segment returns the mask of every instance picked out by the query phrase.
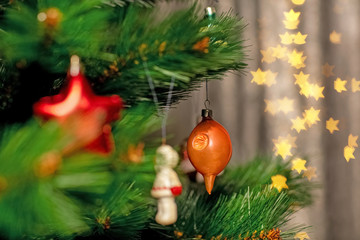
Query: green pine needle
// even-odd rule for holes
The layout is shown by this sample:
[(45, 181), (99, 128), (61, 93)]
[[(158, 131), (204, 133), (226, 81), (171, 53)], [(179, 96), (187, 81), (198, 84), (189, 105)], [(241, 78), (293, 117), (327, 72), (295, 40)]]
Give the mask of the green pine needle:
[(150, 217), (153, 213), (148, 209), (149, 199), (145, 198), (144, 197), (141, 190), (135, 189), (131, 185), (127, 186), (122, 184), (110, 188), (108, 194), (98, 203), (99, 207), (95, 209), (93, 217), (89, 217), (92, 219), (93, 231), (92, 236), (99, 236), (109, 238), (136, 239), (140, 236), (140, 232), (146, 225)]
[[(1, 36), (0, 47), (6, 60), (15, 63), (22, 61), (25, 66), (34, 62), (39, 62), (46, 68), (53, 72), (65, 72), (69, 64), (69, 58), (72, 54), (76, 54), (85, 57), (95, 56), (99, 54), (101, 39), (101, 33), (104, 31), (109, 12), (103, 11), (97, 7), (101, 2), (101, 0), (73, 1), (73, 2), (49, 0), (38, 1), (35, 6), (29, 3), (14, 3), (12, 8), (7, 10), (6, 19), (1, 28), (5, 31)], [(59, 12), (59, 24), (53, 27), (46, 25), (46, 22), (42, 22), (38, 20), (38, 14), (42, 12), (46, 13), (50, 8), (56, 8)]]
[[(4, 107), (5, 114), (15, 114), (10, 109), (22, 106), (28, 111), (32, 103), (43, 96), (56, 93), (65, 80), (70, 56), (76, 54), (80, 56), (84, 64), (85, 74), (92, 83), (95, 91), (99, 94), (119, 94), (129, 107), (144, 102), (152, 102), (147, 77), (151, 76), (154, 82), (160, 105), (165, 105), (170, 80), (173, 75), (176, 79), (172, 101), (173, 104), (189, 96), (189, 92), (198, 88), (205, 78), (220, 79), (227, 70), (242, 70), (246, 65), (242, 34), (244, 24), (242, 20), (228, 14), (219, 15), (215, 20), (204, 19), (202, 11), (197, 4), (164, 15), (156, 8), (143, 6), (152, 1), (129, 3), (129, 1), (109, 1), (113, 4), (105, 4), (100, 0), (56, 1), (52, 0), (17, 1), (7, 8), (3, 19), (0, 19), (0, 58), (6, 71), (0, 71), (0, 93), (4, 93), (6, 97), (0, 99), (0, 112)], [(54, 8), (59, 12), (58, 22), (53, 26), (38, 20), (38, 16)], [(30, 101), (26, 93), (34, 88), (34, 98)], [(30, 85), (22, 90), (24, 84)], [(145, 63), (149, 70), (144, 70)], [(126, 6), (121, 5), (126, 2)]]
[(61, 134), (57, 125), (53, 123), (48, 123), (40, 128), (39, 124), (35, 121), (31, 121), (24, 127), (15, 126), (9, 127), (2, 132), (0, 146), (0, 176), (2, 179), (2, 190), (0, 193), (0, 231), (6, 235), (9, 239), (18, 239), (23, 236), (33, 236), (31, 235), (43, 236), (54, 234), (60, 236), (78, 233), (86, 230), (87, 226), (81, 217), (79, 206), (62, 192), (57, 190), (51, 183), (52, 178), (46, 177), (38, 177), (37, 172), (40, 157), (46, 152), (61, 149), (66, 141)]
[[(182, 239), (193, 239), (200, 235), (205, 239), (210, 239), (213, 237), (218, 237), (230, 239), (232, 238), (258, 236), (262, 231), (267, 232), (273, 229), (280, 228), (282, 239), (292, 239), (296, 233), (305, 229), (303, 225), (293, 226), (286, 225), (294, 212), (298, 209), (297, 207), (309, 204), (312, 200), (311, 195), (311, 191), (316, 185), (308, 182), (308, 180), (292, 174), (288, 163), (285, 163), (278, 159), (274, 159), (267, 157), (258, 157), (248, 163), (235, 168), (230, 168), (224, 172), (222, 176), (217, 177), (214, 188), (210, 196), (205, 192), (203, 184), (186, 183), (185, 191), (177, 200), (179, 212), (178, 221), (173, 225), (167, 227), (152, 223), (151, 228), (156, 236), (160, 239), (170, 239), (176, 237), (178, 233), (182, 234)], [(280, 193), (275, 189), (271, 189), (271, 175), (282, 174), (288, 178), (288, 182), (289, 190), (284, 190)]]
[(310, 182), (295, 171), (291, 171), (291, 162), (284, 162), (281, 158), (262, 157), (258, 156), (247, 164), (232, 168), (228, 167), (225, 174), (217, 179), (214, 191), (226, 192), (230, 193), (245, 190), (249, 187), (251, 188), (263, 185), (267, 185), (271, 184), (271, 176), (279, 174), (287, 178), (287, 184), (289, 187), (288, 194), (296, 203), (296, 205), (303, 206), (311, 205), (312, 201), (311, 190), (317, 188), (318, 184)]
[[(152, 101), (147, 80), (147, 73), (152, 77), (161, 106), (165, 104), (169, 83), (172, 76), (176, 78), (172, 102), (176, 102), (180, 99), (186, 97), (189, 92), (197, 88), (205, 77), (217, 79), (228, 70), (238, 70), (244, 68), (244, 51), (241, 38), (241, 33), (244, 27), (242, 21), (228, 14), (223, 14), (213, 21), (205, 20), (201, 17), (197, 5), (185, 10), (179, 10), (159, 19), (158, 15), (162, 14), (154, 10), (149, 10), (133, 6), (131, 6), (121, 13), (111, 35), (107, 39), (114, 39), (111, 48), (112, 57), (109, 57), (109, 62), (87, 61), (88, 71), (100, 92), (118, 94), (126, 100), (127, 104), (131, 104), (143, 101)], [(193, 49), (197, 43), (201, 46), (198, 50)], [(100, 84), (95, 79), (102, 75)], [(149, 73), (144, 67), (145, 62), (148, 67)], [(200, 44), (203, 40), (205, 45)], [(139, 14), (143, 17), (138, 18)]]

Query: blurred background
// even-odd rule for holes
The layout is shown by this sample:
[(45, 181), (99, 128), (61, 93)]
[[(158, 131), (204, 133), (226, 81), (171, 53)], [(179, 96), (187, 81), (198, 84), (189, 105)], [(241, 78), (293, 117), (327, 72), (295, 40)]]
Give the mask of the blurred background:
[[(274, 148), (274, 140), (285, 138), (296, 140), (285, 158), (299, 157), (307, 160), (307, 166), (315, 167), (317, 176), (314, 180), (321, 183), (321, 188), (315, 192), (315, 204), (299, 213), (296, 217), (297, 222), (303, 222), (313, 226), (309, 232), (312, 239), (360, 239), (360, 171), (359, 152), (356, 145), (350, 147), (350, 155), (344, 156), (344, 149), (348, 144), (348, 138), (351, 133), (355, 140), (360, 132), (360, 109), (358, 105), (360, 101), (360, 55), (360, 0), (223, 0), (218, 2), (211, 1), (207, 3), (216, 8), (217, 14), (230, 8), (248, 23), (243, 35), (246, 40), (248, 59), (248, 67), (244, 73), (229, 73), (223, 81), (209, 81), (209, 95), (215, 120), (219, 122), (229, 131), (233, 145), (233, 156), (230, 164), (240, 164), (259, 154), (275, 154), (279, 151)], [(172, 144), (177, 144), (183, 141), (195, 126), (204, 105), (205, 91), (204, 87), (199, 91), (193, 93), (190, 99), (179, 104), (171, 111), (169, 133), (173, 134)], [(267, 72), (265, 81), (260, 81), (261, 72)], [(315, 114), (312, 122), (306, 119), (311, 113)]]

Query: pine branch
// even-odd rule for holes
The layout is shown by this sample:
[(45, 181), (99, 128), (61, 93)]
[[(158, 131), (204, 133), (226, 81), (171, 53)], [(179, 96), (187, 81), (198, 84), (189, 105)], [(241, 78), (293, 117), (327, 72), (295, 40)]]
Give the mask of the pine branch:
[(65, 158), (61, 167), (54, 178), (53, 183), (55, 187), (75, 196), (83, 200), (91, 201), (98, 196), (105, 193), (114, 179), (114, 175), (111, 170), (111, 162), (103, 157), (87, 153), (82, 153), (80, 154), (76, 154), (70, 157)]
[[(1, 123), (8, 122), (26, 121), (32, 116), (32, 105), (41, 97), (56, 94), (60, 86), (66, 77), (66, 73), (69, 63), (69, 58), (73, 53), (84, 57), (95, 56), (100, 54), (102, 32), (106, 29), (109, 11), (104, 11), (97, 6), (103, 2), (99, 0), (81, 1), (51, 1), (17, 1), (13, 3), (6, 10), (4, 19), (0, 19), (0, 58), (6, 71), (0, 73), (0, 90), (1, 96), (0, 109)], [(53, 17), (47, 22), (38, 20), (39, 14), (45, 14), (52, 10)]]
[[(258, 157), (244, 165), (226, 170), (223, 175), (218, 177), (211, 195), (205, 193), (203, 184), (190, 184), (184, 193), (177, 200), (179, 212), (179, 218), (175, 225), (165, 227), (152, 222), (150, 234), (159, 239), (169, 239), (179, 237), (183, 239), (193, 239), (197, 238), (208, 239), (228, 239), (235, 238), (246, 239), (246, 237), (254, 238), (269, 234), (280, 234), (283, 239), (292, 239), (296, 233), (305, 229), (303, 225), (293, 226), (288, 226), (287, 223), (294, 212), (298, 209), (297, 206), (303, 206), (309, 204), (312, 200), (310, 192), (316, 185), (308, 182), (304, 179), (298, 176), (291, 174), (289, 163), (285, 163), (278, 159), (272, 159), (268, 157)], [(284, 190), (280, 193), (275, 189), (270, 189), (271, 179), (271, 175), (281, 174), (287, 177), (288, 181), (289, 190)], [(277, 232), (278, 227), (282, 232)]]
[[(46, 124), (41, 129), (36, 122), (29, 122), (26, 126), (9, 128), (2, 132), (0, 144), (0, 204), (0, 229), (8, 239), (17, 239), (21, 236), (34, 236), (38, 239), (54, 237), (60, 239), (76, 238), (81, 239), (111, 237), (140, 238), (141, 233), (161, 239), (165, 239), (177, 237), (188, 238), (202, 237), (209, 240), (213, 237), (225, 238), (252, 237), (259, 237), (263, 234), (280, 235), (279, 228), (283, 239), (292, 238), (295, 232), (304, 227), (300, 226), (286, 230), (285, 226), (298, 205), (304, 205), (308, 202), (301, 199), (308, 198), (311, 185), (305, 183), (304, 179), (290, 175), (289, 164), (279, 161), (273, 161), (268, 158), (258, 158), (242, 167), (231, 169), (218, 178), (212, 195), (207, 195), (202, 184), (184, 184), (186, 192), (178, 198), (179, 219), (175, 225), (164, 227), (151, 222), (150, 229), (146, 227), (154, 214), (154, 200), (149, 199), (149, 194), (154, 178), (153, 164), (154, 148), (145, 149), (145, 155), (141, 164), (127, 163), (116, 154), (109, 159), (102, 159), (96, 156), (82, 153), (63, 159), (62, 165), (57, 168), (40, 168), (45, 153), (53, 152), (64, 147), (67, 143), (56, 125)], [(134, 133), (145, 137), (146, 127), (151, 127), (152, 109), (141, 106), (125, 112), (123, 123), (119, 125), (115, 135), (119, 139), (125, 138), (128, 133)], [(270, 189), (270, 177), (275, 174), (282, 174), (288, 178), (289, 190), (284, 190), (280, 193), (274, 189)], [(18, 224), (14, 225), (15, 220)]]
[(136, 5), (148, 8), (154, 7), (156, 0), (104, 0), (103, 3), (112, 7), (124, 7), (132, 3), (135, 3)]
[[(123, 7), (112, 7), (99, 0), (67, 2), (51, 0), (49, 1), (19, 1), (12, 4), (6, 11), (5, 17), (0, 23), (0, 58), (3, 63), (4, 71), (0, 72), (0, 93), (4, 93), (0, 103), (0, 111), (2, 116), (6, 115), (9, 122), (27, 120), (31, 115), (31, 105), (43, 96), (56, 94), (66, 78), (66, 74), (70, 55), (77, 54), (82, 58), (85, 70), (98, 94), (119, 94), (129, 106), (143, 102), (152, 102), (147, 79), (149, 74), (153, 79), (161, 106), (165, 103), (169, 84), (172, 76), (176, 78), (172, 103), (188, 97), (190, 91), (195, 90), (205, 78), (218, 79), (227, 71), (243, 69), (245, 65), (243, 43), (240, 36), (244, 26), (241, 20), (226, 13), (213, 20), (204, 20), (198, 6), (189, 7), (159, 18), (162, 13), (155, 8), (145, 8), (131, 3)], [(42, 20), (42, 15), (50, 13), (57, 15), (50, 21)], [(149, 67), (145, 70), (144, 64)]]
[(53, 163), (53, 159), (48, 159), (43, 153), (52, 152), (64, 146), (65, 140), (58, 128), (56, 124), (46, 124), (41, 128), (34, 120), (23, 127), (16, 126), (7, 128), (2, 131), (0, 147), (0, 213), (0, 231), (10, 239), (19, 239), (25, 236), (45, 236), (50, 234), (54, 234), (58, 236), (63, 236), (86, 230), (87, 226), (81, 217), (79, 206), (72, 200), (52, 186), (51, 181), (52, 168), (49, 169), (48, 160)]
[[(54, 123), (48, 123), (41, 127), (34, 120), (23, 125), (8, 126), (1, 131), (0, 146), (0, 198), (0, 208), (2, 212), (0, 219), (0, 228), (7, 239), (17, 239), (21, 236), (34, 237), (38, 239), (46, 239), (50, 238), (65, 239), (90, 236), (91, 238), (96, 237), (112, 236), (135, 237), (139, 235), (138, 231), (142, 229), (149, 220), (149, 206), (154, 201), (149, 198), (151, 186), (155, 175), (153, 164), (154, 151), (153, 147), (146, 148), (142, 163), (135, 164), (127, 162), (116, 154), (107, 159), (103, 157), (82, 152), (63, 158), (56, 162), (51, 158), (45, 158), (46, 154), (59, 152), (71, 142)], [(154, 110), (148, 106), (140, 106), (124, 112), (124, 122), (119, 122), (115, 134), (117, 140), (126, 139), (128, 133), (137, 134), (135, 141), (140, 141), (158, 121), (152, 114)], [(17, 224), (13, 224), (17, 218), (21, 218)], [(111, 222), (111, 229), (105, 227)], [(125, 143), (123, 149), (128, 147)], [(107, 223), (108, 216), (111, 221)]]
[(153, 213), (148, 207), (150, 199), (145, 198), (142, 194), (143, 190), (135, 189), (131, 186), (115, 183), (109, 190), (107, 194), (98, 202), (98, 206), (92, 209), (93, 215), (88, 217), (91, 219), (90, 224), (92, 227), (91, 239), (117, 238), (126, 239), (138, 239), (140, 232), (146, 225)]
[[(51, 72), (60, 73), (64, 73), (68, 67), (69, 57), (72, 54), (77, 54), (83, 57), (95, 56), (100, 54), (101, 40), (102, 33), (106, 28), (106, 22), (109, 16), (109, 11), (105, 11), (98, 7), (102, 3), (101, 0), (75, 1), (70, 2), (50, 0), (50, 1), (23, 2), (17, 2), (7, 9), (5, 19), (1, 24), (2, 31), (0, 45), (4, 59), (8, 62), (15, 64), (20, 68), (25, 68), (33, 62), (38, 62), (45, 68)], [(54, 11), (52, 13), (55, 17), (41, 19), (41, 14), (48, 14), (49, 9)]]
[(2, 17), (3, 13), (4, 10), (10, 5), (10, 1), (6, 0), (0, 0), (0, 17)]
[[(117, 122), (113, 128), (113, 132), (116, 149), (112, 155), (106, 158), (92, 154), (83, 152), (64, 158), (63, 164), (56, 175), (54, 181), (56, 187), (82, 200), (90, 199), (94, 199), (98, 196), (105, 193), (112, 183), (123, 184), (132, 184), (135, 188), (144, 189), (147, 193), (144, 195), (148, 196), (155, 176), (153, 161), (154, 153), (159, 141), (146, 138), (152, 131), (159, 128), (160, 120), (153, 115), (154, 109), (150, 106), (146, 104), (122, 111), (122, 120)], [(135, 146), (143, 142), (144, 147), (135, 153), (129, 151), (130, 148)]]
[[(151, 227), (159, 232), (159, 239), (169, 239), (181, 236), (182, 239), (194, 239), (197, 237), (203, 239), (210, 239), (214, 238), (225, 239), (238, 238), (242, 239), (253, 236), (258, 237), (262, 232), (267, 233), (272, 230), (278, 228), (283, 228), (288, 221), (290, 216), (294, 213), (291, 209), (293, 202), (285, 192), (280, 193), (268, 187), (264, 189), (255, 189), (236, 194), (228, 195), (205, 196), (207, 194), (200, 194), (192, 190), (185, 192), (178, 201), (179, 217), (177, 222), (172, 226), (166, 227), (153, 223)], [(287, 235), (286, 231), (282, 230), (282, 237)], [(160, 238), (161, 235), (165, 235), (167, 237)]]
[(312, 190), (319, 187), (318, 184), (310, 182), (305, 179), (299, 174), (294, 171), (291, 171), (291, 162), (284, 162), (281, 158), (262, 157), (258, 156), (247, 164), (238, 166), (234, 168), (230, 168), (226, 169), (226, 173), (217, 180), (217, 184), (215, 184), (215, 191), (218, 191), (222, 193), (231, 193), (245, 190), (249, 187), (251, 188), (263, 185), (267, 185), (271, 184), (271, 176), (279, 174), (285, 176), (287, 179), (287, 184), (289, 187), (287, 194), (294, 200), (296, 205), (303, 206), (311, 205), (313, 199), (311, 193)]
[[(227, 14), (221, 15), (215, 20), (205, 20), (200, 16), (199, 9), (195, 6), (185, 10), (174, 12), (160, 20), (158, 16), (159, 12), (142, 9), (131, 6), (124, 11), (115, 27), (110, 33), (114, 40), (113, 46), (109, 47), (112, 55), (109, 54), (109, 62), (87, 61), (88, 72), (96, 85), (99, 92), (120, 94), (128, 104), (144, 101), (151, 101), (152, 97), (149, 93), (147, 74), (153, 78), (160, 103), (164, 104), (166, 97), (170, 80), (172, 76), (176, 77), (173, 102), (185, 97), (192, 90), (196, 89), (205, 77), (216, 79), (220, 77), (225, 71), (241, 69), (245, 66), (244, 61), (244, 52), (240, 36), (243, 28), (243, 23), (238, 19)], [(141, 18), (136, 17), (140, 14)]]
[(146, 141), (146, 145), (150, 144), (151, 147), (157, 147), (160, 143), (160, 136), (157, 141), (152, 138), (151, 139), (147, 138), (149, 135), (153, 134), (160, 129), (161, 125), (161, 117), (154, 115), (156, 113), (156, 109), (153, 104), (144, 104), (140, 104), (135, 107), (129, 108), (123, 111), (121, 121), (119, 121), (114, 125), (113, 132), (115, 141), (117, 142), (116, 155), (120, 156), (126, 154), (128, 150), (130, 145), (135, 145), (142, 141)]

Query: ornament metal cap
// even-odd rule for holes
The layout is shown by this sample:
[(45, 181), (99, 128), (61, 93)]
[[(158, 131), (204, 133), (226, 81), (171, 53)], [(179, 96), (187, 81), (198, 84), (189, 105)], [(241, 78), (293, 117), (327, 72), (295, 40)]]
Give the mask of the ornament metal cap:
[(205, 10), (205, 18), (209, 18), (211, 20), (215, 19), (215, 14), (216, 12), (214, 7), (206, 7)]
[(204, 117), (212, 117), (213, 116), (212, 111), (211, 109), (202, 109), (202, 111), (201, 116)]
[(81, 66), (80, 62), (80, 58), (76, 55), (72, 55), (70, 61), (70, 76), (74, 77), (78, 75), (79, 75)]

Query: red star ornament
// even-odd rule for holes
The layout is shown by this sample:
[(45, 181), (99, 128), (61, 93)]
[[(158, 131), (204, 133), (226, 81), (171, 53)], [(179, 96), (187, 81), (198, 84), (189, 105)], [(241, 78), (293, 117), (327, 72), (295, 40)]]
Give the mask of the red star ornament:
[(76, 137), (76, 141), (68, 147), (70, 152), (83, 148), (96, 153), (105, 154), (111, 153), (114, 147), (114, 143), (112, 135), (110, 123), (120, 118), (120, 111), (123, 107), (122, 99), (118, 95), (106, 96), (98, 96), (94, 94), (88, 82), (80, 70), (80, 62), (78, 56), (72, 56), (71, 61), (67, 84), (61, 90), (59, 94), (52, 96), (43, 97), (38, 102), (33, 105), (34, 114), (41, 117), (45, 120), (54, 119), (59, 122), (62, 127), (68, 132), (72, 133)]

